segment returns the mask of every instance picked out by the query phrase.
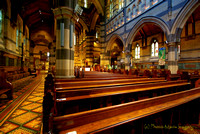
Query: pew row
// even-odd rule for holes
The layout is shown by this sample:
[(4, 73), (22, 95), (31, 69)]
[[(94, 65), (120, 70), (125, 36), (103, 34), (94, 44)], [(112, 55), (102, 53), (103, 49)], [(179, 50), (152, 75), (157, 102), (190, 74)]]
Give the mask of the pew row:
[(71, 79), (56, 79), (55, 82), (66, 82), (81, 81), (96, 81), (99, 80), (97, 81), (105, 80), (109, 80), (124, 79), (133, 79), (144, 78), (148, 78), (145, 76), (113, 76), (105, 77), (101, 76), (103, 77), (91, 78), (87, 78), (75, 79), (77, 78)]
[[(190, 83), (184, 80), (181, 80), (177, 81), (171, 81), (167, 82), (162, 81), (158, 81), (154, 83), (146, 83), (146, 81), (140, 84), (136, 85), (124, 85), (107, 87), (97, 86), (93, 88), (91, 88), (68, 90), (62, 89), (64, 90), (56, 90), (56, 95), (58, 103), (60, 101), (58, 100), (65, 101), (69, 101), (78, 99), (82, 99), (95, 97), (108, 96), (111, 94), (122, 94), (129, 93), (146, 91), (150, 90), (162, 89), (172, 87), (185, 86), (187, 87)], [(67, 98), (65, 99), (62, 98)]]
[(81, 81), (65, 82), (57, 82), (55, 83), (56, 91), (60, 90), (73, 89), (78, 89), (89, 88), (100, 87), (115, 86), (120, 85), (118, 86), (124, 85), (128, 85), (144, 83), (160, 82), (165, 81), (164, 79), (160, 78), (138, 78), (136, 79), (125, 79), (109, 80), (93, 81)]
[(55, 133), (66, 134), (66, 133), (75, 131), (78, 134), (93, 133), (97, 133), (110, 128), (116, 127), (116, 126), (124, 124), (128, 122), (137, 120), (160, 112), (189, 102), (198, 98), (200, 98), (200, 88), (196, 88), (171, 94), (141, 100), (122, 104), (93, 110), (76, 113), (62, 116), (54, 117), (53, 118), (53, 129)]
[(8, 99), (12, 100), (13, 98), (13, 86), (9, 81), (8, 82), (6, 78), (7, 76), (7, 75), (5, 71), (5, 69), (0, 69), (0, 97), (2, 94), (6, 94)]
[(95, 88), (85, 89), (66, 90), (62, 90), (56, 91), (55, 96), (56, 107), (57, 115), (61, 115), (79, 112), (108, 106), (115, 105), (132, 101), (141, 100), (139, 99), (149, 98), (161, 95), (177, 92), (189, 89), (190, 84), (186, 81), (181, 80), (179, 81), (160, 82), (152, 83), (146, 83), (135, 85), (123, 85), (119, 86), (103, 87), (100, 86)]

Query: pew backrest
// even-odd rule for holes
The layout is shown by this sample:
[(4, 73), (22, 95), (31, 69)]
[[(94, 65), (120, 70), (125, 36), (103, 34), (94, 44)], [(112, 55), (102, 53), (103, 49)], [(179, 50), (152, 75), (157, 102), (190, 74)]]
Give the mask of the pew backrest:
[(158, 113), (167, 109), (169, 109), (180, 105), (186, 103), (195, 99), (200, 98), (200, 88), (195, 88), (193, 89), (184, 91), (176, 93), (146, 99), (127, 103), (98, 109), (87, 111), (56, 117), (54, 117), (53, 121), (53, 125), (55, 130), (61, 133), (65, 133), (73, 131), (75, 131), (78, 133), (94, 133), (123, 124), (127, 122), (133, 121), (153, 114)]

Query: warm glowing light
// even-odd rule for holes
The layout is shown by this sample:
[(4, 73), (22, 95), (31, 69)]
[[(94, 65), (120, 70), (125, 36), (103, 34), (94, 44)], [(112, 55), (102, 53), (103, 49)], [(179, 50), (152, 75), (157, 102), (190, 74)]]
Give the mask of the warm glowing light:
[(77, 134), (77, 132), (76, 131), (72, 131), (72, 132), (65, 133), (68, 134)]
[(90, 71), (90, 68), (87, 68), (86, 66), (85, 71)]
[(157, 3), (159, 1), (157, 0), (151, 4), (153, 4), (153, 5)]
[(138, 11), (137, 14), (139, 15), (141, 12), (142, 11)]
[(132, 15), (132, 18), (136, 17), (134, 16), (136, 15)]
[(146, 6), (145, 8), (146, 10), (151, 6)]

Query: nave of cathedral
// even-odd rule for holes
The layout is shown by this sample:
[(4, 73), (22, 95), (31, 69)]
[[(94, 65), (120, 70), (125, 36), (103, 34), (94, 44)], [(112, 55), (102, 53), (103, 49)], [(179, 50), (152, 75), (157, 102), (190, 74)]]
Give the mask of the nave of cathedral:
[(59, 133), (72, 134), (91, 133), (114, 134), (123, 133), (127, 134), (174, 133), (180, 134), (195, 133), (200, 133), (200, 112), (198, 108), (200, 95), (200, 28), (200, 0), (194, 0), (0, 0), (0, 7), (0, 125), (0, 133)]

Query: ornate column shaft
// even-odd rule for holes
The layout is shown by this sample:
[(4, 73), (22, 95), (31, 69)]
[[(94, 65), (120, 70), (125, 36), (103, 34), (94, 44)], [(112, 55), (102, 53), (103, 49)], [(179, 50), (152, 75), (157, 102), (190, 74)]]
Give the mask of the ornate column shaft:
[(89, 66), (93, 65), (93, 61), (94, 57), (93, 53), (94, 47), (94, 43), (96, 40), (96, 39), (95, 35), (87, 35), (86, 42), (86, 59), (88, 63), (88, 67)]
[(30, 48), (30, 69), (33, 70), (34, 70), (34, 62), (33, 49), (35, 48), (31, 47)]
[(70, 0), (69, 1), (65, 1), (63, 6), (59, 7), (54, 9), (54, 16), (56, 20), (56, 63), (56, 78), (70, 78), (74, 77), (74, 45), (75, 25), (75, 21), (77, 21), (78, 17), (74, 12), (74, 8), (76, 4), (76, 1)]
[(178, 63), (176, 62), (178, 62), (177, 51), (177, 43), (175, 42), (169, 42), (168, 47), (168, 68), (171, 72), (171, 74), (177, 74), (178, 67)]

